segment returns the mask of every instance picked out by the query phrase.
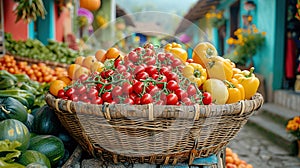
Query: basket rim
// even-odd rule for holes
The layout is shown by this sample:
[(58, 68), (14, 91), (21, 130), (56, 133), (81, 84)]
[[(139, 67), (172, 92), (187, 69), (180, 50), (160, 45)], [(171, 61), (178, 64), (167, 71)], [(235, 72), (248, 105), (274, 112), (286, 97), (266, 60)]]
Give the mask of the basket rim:
[[(179, 106), (173, 105), (160, 105), (152, 104), (140, 105), (118, 104), (99, 104), (101, 105), (95, 104), (91, 104), (79, 101), (80, 102), (74, 102), (70, 100), (66, 100), (59, 98), (57, 98), (50, 93), (48, 91), (45, 96), (46, 102), (49, 104), (47, 101), (53, 101), (55, 105), (55, 109), (59, 112), (65, 111), (69, 113), (78, 113), (78, 111), (74, 111), (75, 107), (79, 107), (94, 108), (101, 109), (106, 119), (111, 119), (114, 117), (110, 116), (110, 109), (118, 108), (123, 107), (142, 107), (149, 110), (147, 118), (152, 121), (154, 120), (155, 109), (156, 110), (160, 108), (181, 109), (189, 108), (195, 110), (194, 120), (198, 120), (201, 117), (213, 117), (220, 116), (220, 113), (206, 113), (206, 111), (211, 111), (211, 109), (220, 109), (224, 108), (231, 109), (240, 109), (233, 111), (227, 112), (228, 115), (241, 115), (245, 112), (250, 112), (258, 110), (262, 105), (264, 101), (263, 97), (260, 93), (256, 93), (250, 100), (242, 100), (235, 103), (219, 105), (215, 104), (211, 105), (199, 105), (199, 104), (188, 106), (183, 105)], [(248, 111), (245, 110), (246, 106), (247, 106)], [(80, 113), (84, 113), (84, 111), (80, 111)]]

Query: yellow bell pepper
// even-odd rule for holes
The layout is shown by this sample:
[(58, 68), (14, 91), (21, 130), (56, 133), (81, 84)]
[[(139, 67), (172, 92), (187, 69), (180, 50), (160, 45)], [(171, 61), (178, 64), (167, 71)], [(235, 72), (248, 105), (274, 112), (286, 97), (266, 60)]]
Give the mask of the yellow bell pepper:
[(183, 63), (185, 63), (188, 57), (188, 54), (186, 50), (182, 48), (183, 47), (179, 44), (174, 42), (172, 43), (167, 44), (164, 48), (166, 52), (168, 52), (172, 53), (175, 58), (179, 58)]
[(165, 51), (170, 51), (171, 48), (182, 48), (182, 46), (180, 44), (174, 42), (166, 44), (165, 48), (164, 46)]
[(191, 82), (195, 83), (199, 87), (206, 81), (207, 77), (206, 69), (201, 66), (200, 64), (194, 63), (188, 63), (190, 64), (186, 64), (182, 71), (183, 76), (184, 76), (190, 80)]
[(234, 79), (235, 77), (241, 85), (243, 85), (245, 92), (245, 99), (251, 99), (252, 96), (257, 92), (260, 82), (258, 78), (257, 78), (253, 72), (254, 71), (254, 67), (253, 67), (249, 70), (251, 71), (245, 70), (241, 71), (241, 72), (234, 75)]
[(221, 80), (229, 80), (232, 78), (233, 74), (233, 68), (230, 62), (222, 57), (218, 56), (211, 56), (208, 63), (207, 63), (205, 67), (207, 70), (209, 78), (215, 78)]
[(234, 103), (245, 99), (245, 92), (244, 87), (240, 84), (238, 83), (237, 79), (234, 78), (230, 81), (225, 80), (226, 86), (227, 84), (227, 88), (229, 95), (229, 96), (227, 100), (226, 104)]

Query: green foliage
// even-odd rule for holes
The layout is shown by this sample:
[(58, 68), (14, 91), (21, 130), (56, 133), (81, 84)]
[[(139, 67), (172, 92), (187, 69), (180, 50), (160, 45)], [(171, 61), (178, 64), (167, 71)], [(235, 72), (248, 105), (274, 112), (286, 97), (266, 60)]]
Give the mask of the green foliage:
[(3, 140), (1, 141), (0, 142), (0, 168), (3, 164), (4, 165), (14, 162), (16, 158), (17, 158), (21, 155), (21, 151), (15, 149), (21, 146), (21, 143), (17, 141), (12, 141), (12, 142), (8, 140)]
[(253, 62), (253, 57), (257, 52), (262, 45), (263, 47), (263, 45), (265, 41), (265, 32), (259, 32), (259, 31), (255, 26), (254, 24), (247, 29), (238, 29), (233, 33), (235, 34), (237, 38), (236, 39), (231, 37), (227, 41), (227, 42), (233, 49), (231, 53), (225, 56), (225, 57), (229, 58), (235, 62), (236, 63), (244, 65), (249, 61)]

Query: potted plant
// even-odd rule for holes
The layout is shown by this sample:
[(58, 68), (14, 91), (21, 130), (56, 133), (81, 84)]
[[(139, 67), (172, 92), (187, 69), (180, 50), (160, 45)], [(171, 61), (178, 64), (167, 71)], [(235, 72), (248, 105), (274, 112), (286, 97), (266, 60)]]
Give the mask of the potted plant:
[(254, 63), (253, 62), (253, 57), (257, 52), (262, 45), (264, 44), (266, 32), (261, 32), (256, 28), (257, 27), (253, 24), (244, 29), (240, 28), (235, 31), (234, 34), (237, 38), (230, 37), (227, 41), (227, 43), (231, 46), (232, 50), (229, 54), (225, 55), (227, 57), (233, 61), (238, 65), (243, 66), (249, 65), (249, 67), (252, 67)]
[(297, 140), (298, 144), (298, 156), (300, 159), (300, 116), (295, 116), (293, 119), (289, 120), (286, 126), (286, 131), (293, 135)]
[(213, 27), (219, 28), (224, 25), (225, 25), (226, 19), (225, 20), (223, 13), (225, 12), (223, 11), (214, 11), (216, 10), (209, 12), (205, 15), (206, 18), (210, 23)]

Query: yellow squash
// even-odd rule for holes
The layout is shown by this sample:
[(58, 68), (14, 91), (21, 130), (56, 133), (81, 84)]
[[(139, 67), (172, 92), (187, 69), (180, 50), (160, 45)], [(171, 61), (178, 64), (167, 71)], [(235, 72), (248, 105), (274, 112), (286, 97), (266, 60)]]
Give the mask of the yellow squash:
[(207, 42), (201, 42), (195, 46), (192, 54), (192, 58), (194, 62), (200, 64), (204, 67), (209, 62), (209, 58), (212, 56), (217, 56), (218, 54), (216, 49), (211, 43)]
[(227, 87), (224, 83), (224, 82), (218, 79), (208, 79), (204, 82), (203, 86), (203, 90), (204, 92), (206, 91), (210, 93), (212, 97), (212, 102), (216, 104), (225, 104), (227, 102), (229, 95), (227, 88)]

